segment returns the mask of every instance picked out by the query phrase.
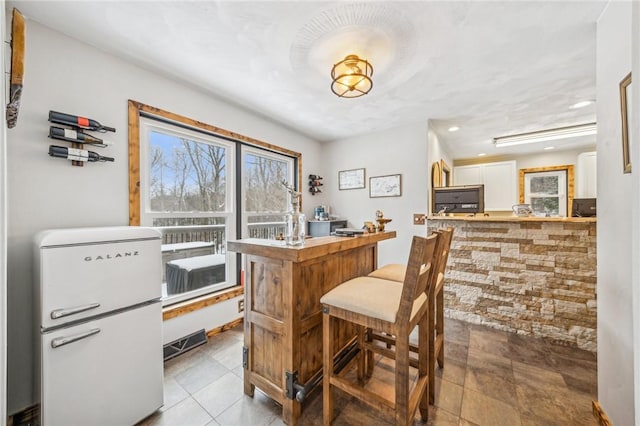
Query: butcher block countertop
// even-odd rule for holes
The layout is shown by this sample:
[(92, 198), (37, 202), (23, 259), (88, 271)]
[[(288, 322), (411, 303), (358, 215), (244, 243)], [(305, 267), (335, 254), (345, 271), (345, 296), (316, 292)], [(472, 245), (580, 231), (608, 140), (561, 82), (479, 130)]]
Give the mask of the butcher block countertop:
[(287, 246), (284, 241), (251, 238), (232, 241), (227, 241), (227, 250), (242, 253), (269, 257), (275, 259), (286, 260), (296, 262), (300, 262), (343, 251), (377, 243), (381, 241), (397, 237), (395, 231), (388, 231), (386, 232), (367, 233), (357, 236), (350, 237), (340, 236), (331, 236), (307, 238), (304, 245), (296, 246)]

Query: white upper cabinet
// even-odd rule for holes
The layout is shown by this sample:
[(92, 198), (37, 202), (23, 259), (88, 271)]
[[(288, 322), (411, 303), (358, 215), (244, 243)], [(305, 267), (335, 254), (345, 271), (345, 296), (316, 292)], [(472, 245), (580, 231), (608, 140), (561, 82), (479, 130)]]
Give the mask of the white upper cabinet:
[(576, 193), (575, 198), (596, 198), (597, 168), (597, 157), (596, 152), (586, 152), (578, 155), (576, 167)]
[(469, 185), (484, 184), (485, 206), (485, 211), (507, 210), (511, 210), (513, 205), (517, 203), (517, 173), (515, 161), (505, 161), (503, 162), (497, 162), (466, 166), (460, 166), (454, 167), (453, 180), (455, 185)]
[(453, 179), (454, 185), (466, 185), (483, 184), (483, 179), (482, 168), (478, 165), (471, 166), (464, 166), (454, 167)]

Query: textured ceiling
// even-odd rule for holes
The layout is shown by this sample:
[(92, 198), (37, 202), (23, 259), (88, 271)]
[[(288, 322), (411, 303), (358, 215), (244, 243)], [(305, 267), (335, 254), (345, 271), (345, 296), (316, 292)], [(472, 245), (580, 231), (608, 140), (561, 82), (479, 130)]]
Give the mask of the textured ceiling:
[[(26, 17), (142, 66), (198, 86), (323, 142), (431, 119), (453, 158), (471, 158), (482, 152), (493, 155), (533, 152), (531, 147), (493, 148), (491, 137), (595, 121), (595, 104), (576, 110), (568, 107), (578, 101), (595, 100), (596, 21), (607, 1), (410, 2), (216, 1), (110, 1), (28, 1), (7, 1), (8, 7), (18, 7)], [(353, 52), (373, 63), (373, 90), (368, 95), (353, 99), (339, 99), (330, 91), (330, 66)], [(559, 148), (594, 146), (595, 136), (554, 144)], [(453, 124), (462, 128), (454, 134), (445, 130)]]

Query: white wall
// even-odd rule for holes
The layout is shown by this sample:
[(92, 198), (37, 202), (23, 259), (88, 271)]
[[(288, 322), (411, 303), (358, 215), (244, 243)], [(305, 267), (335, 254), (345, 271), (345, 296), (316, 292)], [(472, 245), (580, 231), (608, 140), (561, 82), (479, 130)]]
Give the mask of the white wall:
[[(31, 386), (34, 357), (32, 339), (36, 326), (33, 319), (32, 239), (39, 230), (50, 228), (122, 225), (128, 225), (128, 179), (127, 100), (132, 99), (299, 152), (303, 153), (303, 174), (320, 173), (320, 144), (306, 137), (191, 87), (149, 72), (49, 29), (33, 21), (27, 21), (25, 85), (17, 127), (8, 131), (8, 291), (8, 349), (9, 369), (8, 412), (13, 413), (35, 402)], [(115, 163), (94, 163), (72, 168), (70, 161), (48, 157), (47, 148), (53, 141), (47, 138), (49, 125), (47, 121), (49, 109), (91, 117), (118, 130), (115, 134), (104, 134), (115, 145), (99, 152), (115, 158)], [(305, 213), (312, 214), (311, 196), (305, 191)], [(213, 314), (208, 329), (221, 325)], [(171, 321), (171, 333), (175, 333), (175, 326), (180, 318)], [(181, 319), (190, 323), (187, 315)]]
[[(2, 84), (0, 91), (2, 100), (0, 107), (0, 115), (1, 119), (0, 132), (0, 426), (4, 426), (6, 423), (7, 414), (6, 408), (7, 396), (7, 349), (6, 315), (7, 307), (6, 250), (7, 246), (6, 223), (6, 142), (7, 130), (5, 117), (6, 115), (5, 106), (7, 102), (6, 84)], [(7, 27), (5, 21), (5, 13), (4, 0), (0, 4), (0, 34), (6, 35)], [(4, 53), (8, 48), (5, 44), (0, 58), (1, 70), (7, 69), (5, 59), (7, 57)], [(5, 77), (4, 82), (9, 78)]]
[[(630, 152), (632, 165), (635, 165), (635, 170), (632, 175), (632, 223), (631, 234), (632, 242), (631, 259), (640, 259), (640, 142), (640, 120), (636, 119), (631, 121), (631, 143)], [(640, 262), (635, 261), (631, 263), (632, 273), (631, 283), (633, 296), (632, 302), (633, 308), (633, 322), (627, 326), (633, 327), (634, 339), (634, 388), (636, 424), (640, 423), (640, 375), (640, 327), (632, 325), (640, 323)], [(634, 76), (640, 76), (640, 3), (633, 1), (632, 10), (632, 71)], [(640, 84), (632, 84), (632, 111), (640, 111)]]
[[(400, 127), (373, 134), (361, 135), (356, 137), (334, 141), (323, 146), (323, 156), (327, 173), (324, 186), (328, 202), (332, 207), (332, 213), (348, 220), (351, 227), (363, 227), (363, 221), (374, 221), (376, 210), (381, 210), (385, 216), (393, 220), (385, 228), (397, 231), (397, 238), (379, 243), (379, 264), (396, 263), (403, 263), (407, 261), (412, 235), (425, 235), (425, 228), (421, 225), (413, 225), (413, 213), (425, 213), (427, 204), (428, 180), (430, 169), (427, 154), (427, 123)], [(402, 197), (369, 198), (369, 177), (389, 174), (402, 174)], [(366, 189), (338, 190), (337, 178), (339, 170), (366, 168)]]
[(552, 150), (537, 154), (517, 156), (513, 158), (516, 162), (518, 170), (522, 168), (532, 168), (553, 166), (560, 165), (577, 165), (577, 158), (580, 153), (594, 151), (595, 148), (592, 149), (585, 149), (561, 151)]
[(598, 310), (598, 400), (614, 425), (631, 425), (635, 423), (634, 404), (634, 356), (631, 265), (638, 262), (637, 256), (632, 257), (632, 243), (631, 236), (632, 224), (638, 225), (638, 216), (632, 219), (631, 194), (638, 193), (638, 186), (632, 186), (632, 178), (640, 172), (637, 167), (633, 174), (622, 174), (621, 121), (620, 116), (619, 83), (631, 69), (631, 2), (610, 2), (597, 23), (597, 106), (598, 128), (597, 145), (598, 165), (598, 211), (597, 242), (598, 269), (597, 278)]

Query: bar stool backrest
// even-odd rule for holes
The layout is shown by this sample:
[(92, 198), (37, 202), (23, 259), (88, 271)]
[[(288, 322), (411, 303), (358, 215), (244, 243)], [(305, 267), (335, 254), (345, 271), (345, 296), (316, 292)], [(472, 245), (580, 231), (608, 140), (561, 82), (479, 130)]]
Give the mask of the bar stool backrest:
[(408, 323), (411, 317), (413, 304), (423, 293), (428, 296), (429, 286), (432, 282), (432, 276), (435, 270), (434, 256), (439, 235), (435, 234), (426, 238), (414, 235), (413, 239), (405, 276), (398, 314), (396, 318), (396, 324), (403, 322)]
[(438, 241), (438, 245), (436, 248), (436, 252), (438, 256), (435, 267), (437, 276), (442, 275), (442, 280), (445, 274), (448, 257), (450, 250), (454, 228), (452, 226), (447, 228), (438, 230), (434, 232), (440, 235)]

